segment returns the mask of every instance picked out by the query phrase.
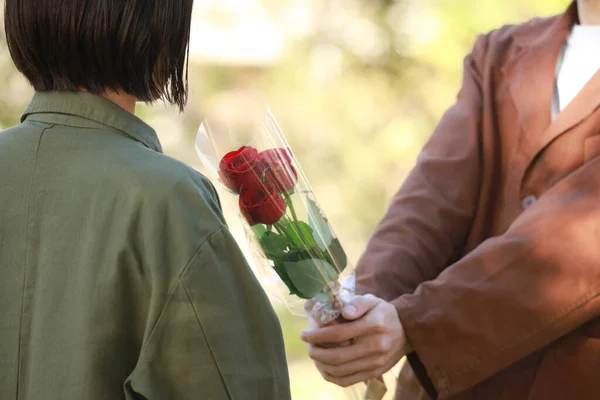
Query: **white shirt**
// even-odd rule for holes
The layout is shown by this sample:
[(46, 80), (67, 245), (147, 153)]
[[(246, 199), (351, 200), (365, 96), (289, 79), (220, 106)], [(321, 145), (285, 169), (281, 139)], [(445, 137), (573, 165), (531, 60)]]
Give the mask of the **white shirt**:
[(553, 119), (572, 101), (590, 79), (600, 68), (600, 25), (583, 25), (575, 24), (568, 36), (558, 61), (556, 69), (554, 95), (552, 109), (552, 113)]

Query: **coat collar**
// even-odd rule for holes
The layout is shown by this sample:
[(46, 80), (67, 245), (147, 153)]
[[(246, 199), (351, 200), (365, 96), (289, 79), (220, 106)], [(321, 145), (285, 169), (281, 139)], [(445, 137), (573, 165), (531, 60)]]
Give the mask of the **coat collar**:
[[(529, 142), (535, 143), (536, 147), (543, 147), (543, 143), (547, 141), (549, 134), (557, 135), (555, 126), (558, 119), (553, 124), (551, 115), (556, 65), (561, 51), (570, 29), (577, 19), (577, 10), (575, 0), (563, 14), (543, 21), (531, 22), (519, 28), (513, 35), (517, 48), (513, 55), (505, 65), (502, 71), (509, 84), (511, 97), (515, 105), (521, 127)], [(575, 119), (573, 116), (566, 118), (561, 112), (560, 119), (561, 130)]]
[(517, 111), (520, 125), (529, 142), (534, 146), (522, 178), (521, 182), (544, 150), (556, 139), (580, 123), (600, 106), (600, 72), (596, 73), (567, 107), (552, 121), (551, 112), (557, 62), (571, 28), (578, 21), (577, 2), (573, 1), (564, 13), (535, 26), (524, 26), (522, 30), (514, 33), (513, 37), (519, 49), (502, 70), (509, 83), (511, 95)]
[(75, 126), (85, 127), (100, 126), (108, 127), (131, 139), (135, 140), (155, 151), (162, 152), (162, 148), (156, 132), (139, 118), (106, 99), (86, 92), (67, 92), (52, 91), (48, 92), (36, 92), (29, 105), (22, 116), (21, 121), (28, 119), (57, 124), (68, 123)]

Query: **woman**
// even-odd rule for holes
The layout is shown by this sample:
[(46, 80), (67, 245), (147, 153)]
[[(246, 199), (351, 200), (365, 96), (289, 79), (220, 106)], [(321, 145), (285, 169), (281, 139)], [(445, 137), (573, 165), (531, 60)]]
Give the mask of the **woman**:
[(217, 195), (208, 180), (186, 165), (163, 155), (155, 131), (133, 115), (136, 101), (152, 102), (163, 98), (183, 110), (187, 95), (186, 62), (193, 0), (64, 1), (6, 0), (5, 22), (8, 45), (15, 64), (37, 91), (18, 125), (0, 133), (0, 311), (0, 399), (82, 400), (112, 399), (290, 399), (289, 386), (281, 330), (275, 314), (225, 224)]

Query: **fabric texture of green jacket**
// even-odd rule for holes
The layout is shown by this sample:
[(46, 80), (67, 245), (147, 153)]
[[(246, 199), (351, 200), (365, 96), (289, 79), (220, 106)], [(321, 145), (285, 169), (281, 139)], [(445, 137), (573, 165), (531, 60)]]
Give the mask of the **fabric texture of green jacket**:
[(124, 399), (173, 400), (184, 399), (286, 400), (291, 396), (281, 328), (272, 308), (225, 223), (216, 192), (210, 182), (192, 168), (163, 154), (156, 132), (138, 118), (106, 99), (88, 93), (47, 92), (35, 94), (19, 125), (0, 132), (0, 400), (113, 400)]

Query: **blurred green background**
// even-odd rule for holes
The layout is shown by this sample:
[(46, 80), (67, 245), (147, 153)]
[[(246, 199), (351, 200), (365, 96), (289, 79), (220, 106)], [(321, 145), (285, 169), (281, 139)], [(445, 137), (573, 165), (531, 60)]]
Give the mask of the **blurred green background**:
[[(162, 104), (138, 106), (137, 114), (157, 129), (166, 153), (204, 171), (194, 151), (194, 137), (201, 121), (222, 92), (239, 88), (254, 88), (263, 93), (302, 166), (321, 204), (352, 260), (357, 259), (374, 227), (382, 216), (390, 199), (415, 161), (418, 152), (444, 110), (451, 104), (460, 85), (462, 60), (473, 44), (476, 35), (507, 23), (517, 23), (535, 16), (545, 16), (563, 12), (569, 0), (217, 0), (195, 0), (190, 55), (190, 102), (184, 114)], [(308, 358), (298, 333), (306, 326), (304, 318), (293, 316), (274, 299), (284, 328), (294, 400), (328, 400), (344, 398), (343, 391), (323, 381)], [(15, 70), (9, 56), (2, 29), (0, 36), (0, 129), (16, 124), (32, 93), (31, 89)], [(243, 241), (243, 234), (230, 209), (225, 210), (237, 237)], [(386, 379), (393, 386), (393, 371)]]

